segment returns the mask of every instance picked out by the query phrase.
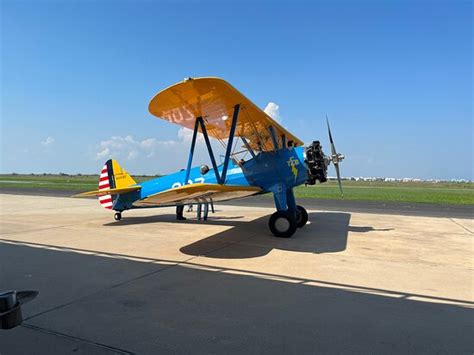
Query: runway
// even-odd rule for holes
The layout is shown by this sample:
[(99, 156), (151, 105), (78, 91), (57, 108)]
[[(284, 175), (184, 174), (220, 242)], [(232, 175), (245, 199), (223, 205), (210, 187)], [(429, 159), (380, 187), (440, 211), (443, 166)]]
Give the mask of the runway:
[[(317, 209), (329, 211), (357, 212), (381, 214), (391, 214), (411, 216), (440, 217), (465, 218), (469, 219), (474, 217), (474, 207), (471, 205), (445, 205), (422, 203), (381, 201), (362, 201), (342, 199), (322, 199), (305, 198), (298, 199), (298, 203), (310, 209)], [(40, 188), (31, 189), (11, 187), (7, 188), (3, 187), (0, 190), (0, 194), (26, 195), (37, 196), (62, 197), (69, 197), (79, 192), (72, 190), (59, 190)], [(274, 203), (273, 198), (269, 195), (262, 195), (226, 202), (226, 204), (237, 206), (248, 206), (274, 208)]]
[(24, 307), (25, 324), (12, 330), (0, 330), (0, 351), (2, 355), (27, 353), (44, 354), (73, 352), (90, 354), (217, 353), (441, 353), (472, 354), (474, 348), (473, 277), (473, 220), (467, 215), (426, 216), (325, 209), (309, 206), (309, 223), (288, 240), (271, 237), (267, 224), (273, 208), (244, 205), (219, 205), (208, 222), (197, 221), (190, 212), (187, 221), (175, 222), (173, 208), (124, 211), (122, 222), (114, 222), (110, 211), (103, 210), (96, 200), (45, 196), (0, 194), (0, 290), (39, 290), (38, 298)]

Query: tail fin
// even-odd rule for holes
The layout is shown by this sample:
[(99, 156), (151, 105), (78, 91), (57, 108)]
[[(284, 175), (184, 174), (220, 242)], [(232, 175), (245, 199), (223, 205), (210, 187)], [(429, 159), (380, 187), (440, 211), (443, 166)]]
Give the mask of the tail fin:
[(81, 197), (98, 196), (100, 204), (105, 208), (109, 209), (113, 209), (113, 205), (118, 195), (140, 190), (141, 186), (136, 184), (135, 180), (114, 160), (108, 160), (104, 165), (101, 171), (99, 182), (98, 190), (81, 193), (71, 197)]
[[(120, 189), (128, 187), (136, 184), (135, 180), (118, 164), (116, 160), (110, 159), (104, 164), (101, 172), (99, 180), (99, 191), (103, 190), (116, 189)], [(103, 208), (112, 209), (113, 203), (112, 195), (108, 194), (97, 197)]]

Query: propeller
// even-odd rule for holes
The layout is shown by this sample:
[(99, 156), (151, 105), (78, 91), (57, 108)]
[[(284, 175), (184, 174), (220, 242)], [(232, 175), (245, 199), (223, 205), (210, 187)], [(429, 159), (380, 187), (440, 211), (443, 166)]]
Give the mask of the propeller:
[(333, 163), (335, 167), (338, 183), (342, 199), (344, 197), (342, 187), (341, 178), (340, 174), (339, 163), (345, 158), (343, 154), (337, 153), (332, 136), (329, 123), (328, 117), (326, 114), (326, 120), (331, 148), (331, 154), (330, 159), (329, 161)]

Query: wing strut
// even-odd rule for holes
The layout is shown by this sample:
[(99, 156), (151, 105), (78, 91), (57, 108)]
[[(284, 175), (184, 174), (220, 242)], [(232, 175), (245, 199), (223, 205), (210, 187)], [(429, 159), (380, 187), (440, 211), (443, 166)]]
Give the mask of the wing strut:
[(240, 137), (245, 146), (251, 155), (253, 159), (254, 157), (255, 159), (255, 155), (256, 156), (253, 150), (249, 144), (245, 137), (242, 136)]
[(273, 142), (274, 148), (276, 150), (280, 149), (279, 148), (278, 140), (276, 134), (275, 130), (273, 126), (269, 126), (268, 129), (270, 133), (271, 138)]
[(231, 153), (233, 141), (239, 113), (240, 109), (240, 103), (234, 106), (234, 110), (226, 151), (222, 173), (222, 175), (219, 174), (218, 168), (216, 162), (209, 139), (205, 123), (202, 117), (197, 117), (195, 122), (192, 140), (190, 149), (184, 183), (186, 185), (188, 182), (193, 158), (196, 141), (197, 137), (197, 133), (200, 127), (205, 140), (208, 151), (216, 178), (216, 179), (219, 184), (223, 184), (225, 183), (227, 171)]
[(186, 172), (184, 182), (185, 186), (188, 182), (191, 168), (193, 157), (195, 146), (197, 135), (199, 124), (199, 118), (197, 118), (195, 122), (192, 140), (190, 148), (190, 152), (189, 154)]
[(238, 104), (234, 106), (233, 118), (232, 119), (231, 127), (227, 144), (227, 146), (224, 163), (222, 173), (220, 184), (224, 184), (226, 179), (228, 164), (229, 164), (230, 156), (232, 148), (235, 131), (239, 114), (240, 110), (240, 104)]
[(214, 171), (218, 182), (220, 179), (220, 175), (217, 166), (216, 162), (212, 149), (208, 135), (207, 130), (205, 126), (204, 121), (201, 116), (198, 119), (200, 123), (202, 132), (204, 137), (213, 168)]

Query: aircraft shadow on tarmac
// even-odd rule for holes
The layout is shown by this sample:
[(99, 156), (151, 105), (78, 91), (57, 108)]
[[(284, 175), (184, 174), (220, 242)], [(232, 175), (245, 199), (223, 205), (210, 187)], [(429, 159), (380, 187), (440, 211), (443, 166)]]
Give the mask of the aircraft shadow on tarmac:
[[(260, 257), (267, 254), (274, 249), (314, 253), (318, 254), (340, 252), (346, 250), (348, 233), (365, 233), (373, 231), (388, 231), (392, 229), (376, 229), (370, 226), (350, 226), (351, 213), (334, 212), (314, 212), (309, 214), (309, 223), (303, 228), (298, 230), (292, 238), (274, 238), (268, 228), (269, 215), (261, 217), (251, 221), (239, 221), (243, 216), (224, 217), (212, 216), (206, 221), (199, 221), (195, 219), (189, 219), (185, 221), (175, 221), (175, 216), (170, 214), (145, 217), (127, 217), (118, 223), (107, 223), (106, 226), (120, 227), (125, 225), (162, 222), (189, 223), (232, 226), (234, 227), (180, 248), (181, 252), (188, 255), (231, 259)], [(210, 251), (210, 246), (218, 243), (224, 243), (230, 245), (239, 243), (239, 247), (214, 249)]]
[[(431, 353), (472, 354), (473, 310), (464, 302), (464, 306), (439, 303), (448, 299), (346, 284), (338, 284), (315, 279), (295, 279), (293, 283), (270, 277), (276, 275), (256, 273), (248, 275), (225, 272), (240, 270), (221, 267), (202, 269), (150, 262), (126, 259), (122, 257), (107, 257), (59, 247), (54, 249), (7, 244), (0, 244), (0, 260), (5, 260), (2, 276), (2, 288), (33, 289), (40, 291), (39, 297), (24, 308), (25, 324), (13, 330), (0, 332), (0, 347), (4, 353), (51, 353), (52, 348), (58, 353), (67, 353), (78, 350), (83, 353), (101, 353), (105, 350), (122, 354), (163, 353), (254, 353), (267, 354), (346, 353), (379, 354)], [(319, 285), (311, 285), (315, 280)]]

